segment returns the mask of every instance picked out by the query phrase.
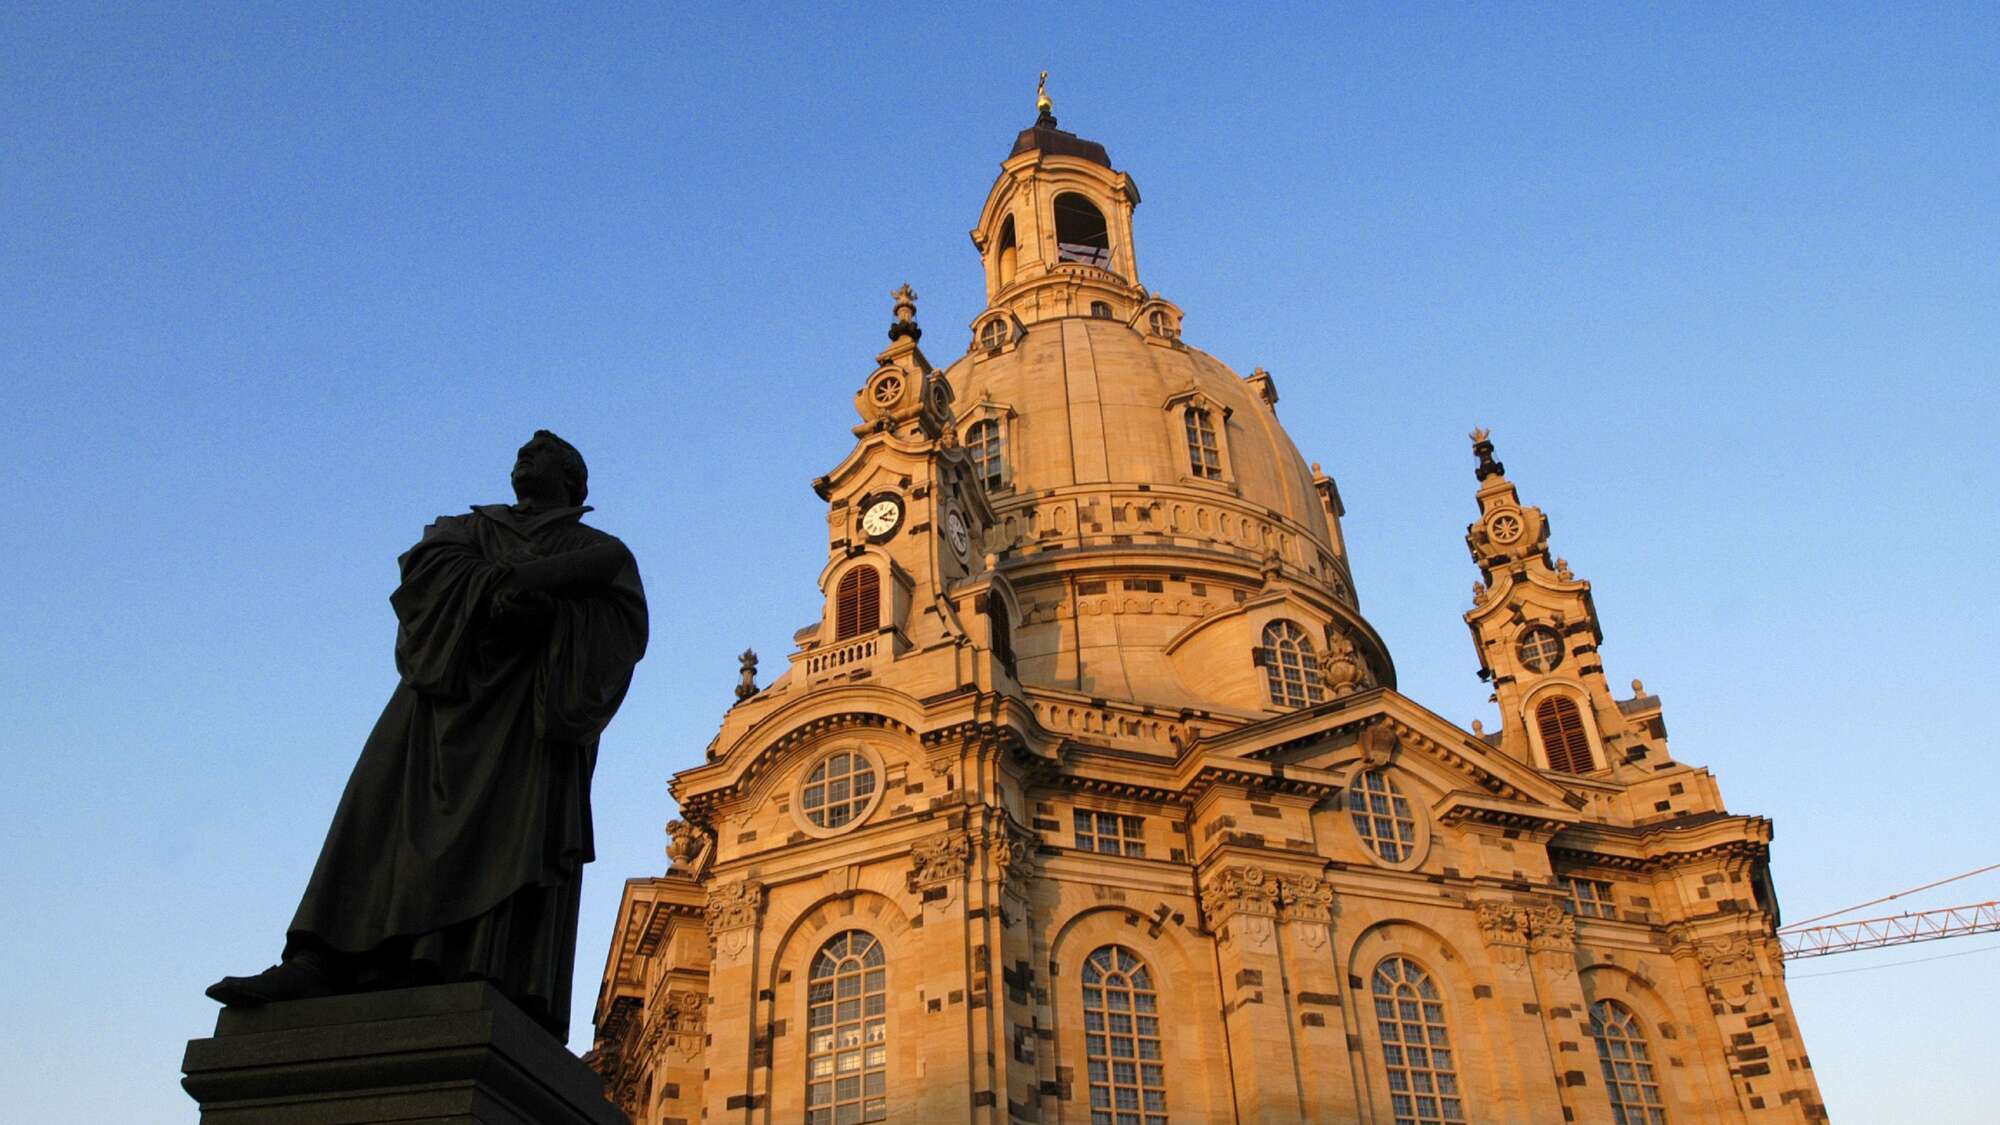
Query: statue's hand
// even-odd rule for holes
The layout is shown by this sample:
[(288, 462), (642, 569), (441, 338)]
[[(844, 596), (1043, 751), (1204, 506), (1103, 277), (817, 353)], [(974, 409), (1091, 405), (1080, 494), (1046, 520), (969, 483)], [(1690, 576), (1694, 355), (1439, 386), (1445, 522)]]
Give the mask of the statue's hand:
[(493, 596), (490, 612), (490, 620), (496, 631), (525, 639), (537, 638), (545, 632), (555, 612), (555, 603), (549, 595), (535, 591), (523, 591), (511, 588), (503, 588)]

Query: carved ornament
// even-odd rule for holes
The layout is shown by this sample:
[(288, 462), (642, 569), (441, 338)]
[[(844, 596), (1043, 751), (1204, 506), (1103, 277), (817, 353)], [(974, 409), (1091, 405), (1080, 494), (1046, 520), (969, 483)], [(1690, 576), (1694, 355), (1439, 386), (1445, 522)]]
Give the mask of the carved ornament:
[(761, 882), (747, 879), (711, 886), (705, 908), (705, 926), (711, 947), (719, 959), (734, 958), (747, 943), (749, 932), (758, 922), (763, 907), (765, 888)]

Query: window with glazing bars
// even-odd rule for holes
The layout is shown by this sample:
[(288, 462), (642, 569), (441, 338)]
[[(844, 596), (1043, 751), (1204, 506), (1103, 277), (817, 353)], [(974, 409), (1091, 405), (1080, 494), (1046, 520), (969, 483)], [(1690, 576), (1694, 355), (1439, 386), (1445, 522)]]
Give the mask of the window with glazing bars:
[(1442, 996), (1428, 973), (1409, 958), (1394, 956), (1383, 960), (1374, 971), (1371, 988), (1390, 1093), (1390, 1111), (1395, 1125), (1458, 1125), (1467, 1121), (1455, 1068)]
[(886, 1120), (887, 1023), (886, 1010), (886, 969), (883, 951), (876, 939), (865, 931), (851, 930), (839, 934), (822, 946), (812, 962), (808, 984), (807, 1043), (807, 1125), (847, 1125)]
[(1267, 624), (1262, 633), (1263, 650), (1260, 654), (1265, 669), (1269, 694), (1274, 705), (1300, 707), (1324, 701), (1324, 688), (1309, 639), (1304, 630), (1291, 621), (1279, 620)]
[(1667, 1119), (1660, 1087), (1641, 1025), (1630, 1009), (1614, 1001), (1604, 1000), (1592, 1004), (1590, 1011), (1591, 1031), (1596, 1044), (1614, 1121), (1621, 1125), (1666, 1125)]
[(1143, 817), (1077, 810), (1072, 813), (1077, 849), (1144, 858)]
[(1610, 882), (1580, 878), (1565, 877), (1564, 881), (1570, 892), (1571, 897), (1569, 906), (1573, 914), (1584, 917), (1616, 918), (1613, 886)]
[(1407, 800), (1394, 783), (1381, 769), (1363, 772), (1352, 780), (1347, 788), (1346, 803), (1355, 829), (1366, 846), (1389, 863), (1402, 863), (1414, 853), (1416, 838), (1416, 819)]
[(1219, 445), (1211, 413), (1203, 407), (1189, 406), (1184, 413), (1191, 476), (1208, 479), (1220, 479), (1222, 475), (1220, 466)]
[(879, 575), (873, 567), (859, 566), (842, 577), (836, 589), (835, 626), (835, 641), (842, 640), (876, 630), (880, 623), (880, 590)]
[(1557, 696), (1543, 701), (1537, 708), (1537, 721), (1550, 769), (1576, 774), (1591, 772), (1596, 768), (1581, 714), (1577, 704), (1567, 697)]
[(971, 426), (966, 433), (965, 445), (974, 460), (976, 476), (988, 491), (1002, 487), (1004, 472), (1002, 436), (997, 420), (985, 419)]
[(1115, 945), (1098, 948), (1085, 962), (1081, 973), (1087, 1070), (1092, 1125), (1167, 1125), (1164, 1068), (1157, 995), (1149, 968), (1129, 949)]

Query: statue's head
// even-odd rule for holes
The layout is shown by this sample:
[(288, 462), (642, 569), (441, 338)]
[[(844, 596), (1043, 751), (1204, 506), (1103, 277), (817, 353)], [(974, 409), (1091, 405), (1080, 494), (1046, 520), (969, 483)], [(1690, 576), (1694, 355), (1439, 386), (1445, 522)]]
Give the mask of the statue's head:
[(587, 497), (587, 467), (580, 453), (571, 445), (549, 430), (538, 430), (518, 452), (511, 478), (518, 498), (527, 499), (530, 495), (564, 498), (569, 505), (582, 505)]

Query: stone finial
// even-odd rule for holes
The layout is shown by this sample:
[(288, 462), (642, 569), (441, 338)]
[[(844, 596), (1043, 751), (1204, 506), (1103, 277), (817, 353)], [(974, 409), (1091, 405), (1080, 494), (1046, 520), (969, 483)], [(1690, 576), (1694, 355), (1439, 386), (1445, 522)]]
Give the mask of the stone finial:
[(1559, 557), (1556, 561), (1555, 569), (1558, 579), (1565, 582), (1574, 580), (1574, 575), (1566, 560)]
[(1483, 721), (1475, 718), (1471, 723), (1471, 730), (1474, 735), (1483, 737), (1484, 733), (1484, 728)]
[(888, 337), (893, 341), (906, 337), (914, 342), (921, 338), (922, 330), (914, 319), (918, 296), (907, 282), (890, 294), (895, 302), (893, 309), (896, 318), (888, 330)]
[(1490, 477), (1504, 475), (1504, 465), (1493, 458), (1494, 446), (1490, 438), (1490, 431), (1483, 427), (1476, 427), (1469, 435), (1473, 444), (1473, 453), (1480, 460), (1475, 472), (1476, 480), (1483, 481)]
[(735, 696), (740, 701), (749, 699), (757, 694), (756, 677), (758, 665), (758, 655), (751, 649), (747, 649), (739, 656), (740, 672), (740, 680), (735, 689)]
[(1631, 681), (1631, 688), (1635, 698), (1642, 697), (1646, 694), (1642, 680), (1635, 678)]

